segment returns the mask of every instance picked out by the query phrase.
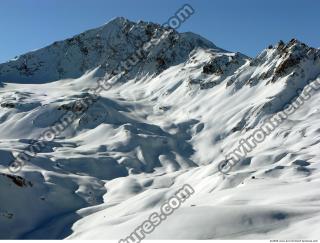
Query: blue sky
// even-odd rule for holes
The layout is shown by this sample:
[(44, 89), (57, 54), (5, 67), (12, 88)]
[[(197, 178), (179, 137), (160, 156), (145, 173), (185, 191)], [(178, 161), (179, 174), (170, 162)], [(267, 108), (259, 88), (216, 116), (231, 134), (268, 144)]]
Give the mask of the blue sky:
[(238, 51), (251, 56), (257, 55), (263, 48), (282, 39), (286, 41), (295, 37), (309, 45), (320, 48), (320, 13), (320, 1), (314, 0), (270, 0), (266, 1), (258, 0), (190, 0), (186, 1), (174, 0), (162, 0), (156, 1), (144, 0), (14, 0), (0, 0), (0, 29), (1, 33), (0, 50), (0, 63), (10, 59), (17, 55), (43, 47), (55, 41), (64, 39), (91, 28), (97, 27), (118, 16), (122, 16), (134, 21), (141, 20), (163, 23), (170, 17), (185, 3), (189, 3), (195, 10), (195, 14), (181, 26), (180, 31), (191, 31), (199, 34), (210, 40), (218, 46), (231, 51)]

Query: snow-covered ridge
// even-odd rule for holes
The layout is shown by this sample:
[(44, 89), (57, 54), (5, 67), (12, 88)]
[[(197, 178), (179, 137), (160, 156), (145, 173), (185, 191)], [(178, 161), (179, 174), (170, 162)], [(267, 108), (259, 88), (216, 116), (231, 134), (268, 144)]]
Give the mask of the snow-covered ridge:
[[(260, 145), (232, 169), (228, 177), (220, 173), (217, 166), (234, 147), (266, 118), (283, 108), (296, 94), (297, 89), (303, 90), (307, 83), (320, 78), (320, 51), (295, 40), (270, 46), (255, 58), (224, 50), (194, 33), (179, 33), (156, 24), (143, 22), (135, 23), (123, 18), (117, 18), (105, 25), (30, 53), (0, 65), (0, 141), (0, 238), (22, 238), (119, 239), (126, 236), (184, 184), (191, 184), (196, 193), (178, 210), (150, 235), (149, 239), (173, 238), (178, 239), (242, 239), (319, 238), (320, 210), (319, 188), (320, 94), (316, 93)], [(112, 72), (150, 38), (159, 39), (159, 44), (146, 52), (144, 57), (117, 81), (110, 90), (101, 92), (99, 101), (78, 118), (54, 141), (46, 143), (45, 149), (34, 155), (18, 174), (12, 175), (7, 168), (14, 155), (21, 152), (46, 129), (51, 126), (77, 101), (85, 98), (90, 89), (103, 77), (112, 77)]]

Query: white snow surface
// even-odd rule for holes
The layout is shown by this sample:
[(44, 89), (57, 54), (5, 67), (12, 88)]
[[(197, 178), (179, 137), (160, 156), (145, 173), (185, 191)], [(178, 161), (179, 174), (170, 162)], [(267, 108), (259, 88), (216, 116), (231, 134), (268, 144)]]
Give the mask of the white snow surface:
[[(242, 138), (248, 137), (267, 117), (281, 110), (296, 94), (296, 89), (304, 89), (307, 82), (320, 80), (320, 50), (294, 40), (267, 48), (255, 59), (238, 53), (229, 52), (192, 33), (180, 33), (178, 41), (169, 37), (174, 31), (156, 24), (143, 22), (135, 23), (123, 18), (117, 18), (103, 26), (26, 54), (0, 65), (0, 239), (118, 239), (126, 237), (184, 184), (190, 184), (196, 191), (186, 202), (151, 233), (146, 239), (320, 239), (320, 213), (320, 93), (315, 92), (309, 100), (285, 121), (262, 143), (237, 164), (228, 175), (220, 173), (217, 166)], [(165, 33), (170, 34), (147, 53), (144, 59), (117, 81), (110, 90), (101, 92), (100, 99), (59, 136), (51, 142), (14, 176), (7, 167), (13, 156), (22, 151), (45, 130), (56, 122), (64, 111), (58, 108), (79, 99), (106, 74), (110, 74), (148, 38), (158, 38)], [(22, 185), (16, 182), (18, 177), (24, 179)]]

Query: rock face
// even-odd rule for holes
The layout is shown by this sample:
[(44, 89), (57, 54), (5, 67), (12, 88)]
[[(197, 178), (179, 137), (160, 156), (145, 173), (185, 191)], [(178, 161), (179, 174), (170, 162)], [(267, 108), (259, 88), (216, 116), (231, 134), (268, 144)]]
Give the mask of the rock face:
[[(224, 50), (194, 33), (180, 33), (153, 23), (143, 22), (136, 23), (122, 18), (116, 18), (105, 25), (24, 55), (0, 65), (0, 238), (21, 239), (118, 239), (126, 237), (147, 218), (149, 212), (154, 212), (185, 184), (190, 184), (197, 192), (150, 235), (150, 239), (192, 239), (253, 238), (319, 238), (319, 174), (320, 148), (319, 107), (320, 95), (316, 91), (320, 84), (320, 51), (294, 39), (287, 43), (282, 41), (265, 49), (255, 58)], [(297, 110), (283, 120), (279, 126), (234, 166), (228, 175), (218, 172), (218, 165), (233, 151), (244, 153), (242, 145), (267, 119), (281, 111), (298, 95), (297, 91), (309, 92), (310, 96), (302, 101)], [(93, 97), (90, 89), (103, 79), (112, 82), (112, 86)], [(14, 174), (8, 170), (8, 165), (18, 157), (25, 158), (23, 169)], [(49, 130), (59, 131), (53, 139), (44, 140), (42, 135)], [(92, 102), (87, 107), (80, 104)]]
[(203, 67), (203, 73), (208, 74), (213, 74), (220, 75), (225, 74), (227, 71), (229, 75), (236, 71), (238, 68), (245, 64), (245, 56), (238, 53), (234, 55), (229, 56), (223, 55), (214, 56), (210, 62)]

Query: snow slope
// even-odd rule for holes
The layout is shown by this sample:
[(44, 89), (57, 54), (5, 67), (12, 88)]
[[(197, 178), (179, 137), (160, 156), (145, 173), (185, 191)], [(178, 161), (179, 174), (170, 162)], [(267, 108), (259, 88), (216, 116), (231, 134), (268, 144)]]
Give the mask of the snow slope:
[[(278, 112), (295, 97), (297, 89), (305, 89), (308, 82), (320, 83), (320, 50), (309, 47), (294, 39), (287, 43), (281, 42), (264, 50), (258, 57), (252, 59), (240, 53), (229, 52), (192, 33), (179, 33), (156, 24), (143, 22), (136, 23), (118, 17), (100, 28), (87, 31), (74, 37), (26, 54), (0, 65), (0, 192), (0, 238), (21, 239), (118, 239), (126, 237), (177, 190), (187, 182), (195, 189), (195, 194), (179, 209), (156, 229), (147, 239), (319, 239), (320, 213), (319, 147), (320, 137), (320, 93), (314, 92), (309, 100), (285, 121), (227, 175), (218, 172), (218, 165), (234, 148), (269, 116)], [(15, 154), (22, 151), (62, 115), (66, 106), (83, 98), (90, 88), (107, 75), (117, 80), (111, 89), (100, 94), (100, 99), (59, 136), (51, 142), (14, 176), (6, 169)], [(114, 74), (114, 70), (146, 41), (158, 39), (160, 43), (145, 53), (144, 58), (121, 76)]]

